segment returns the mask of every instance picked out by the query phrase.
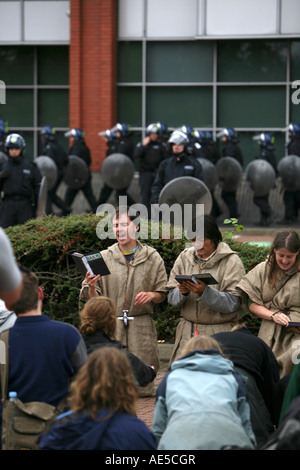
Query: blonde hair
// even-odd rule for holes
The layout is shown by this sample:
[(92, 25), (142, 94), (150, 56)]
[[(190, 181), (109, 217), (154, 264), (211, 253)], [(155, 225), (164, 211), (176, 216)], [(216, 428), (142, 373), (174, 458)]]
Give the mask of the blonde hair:
[(114, 335), (116, 327), (116, 310), (115, 306), (113, 302), (110, 298), (103, 296), (98, 296), (89, 299), (80, 313), (80, 319), (81, 323), (79, 328), (80, 332), (84, 335), (92, 335), (95, 331), (100, 330), (104, 331), (111, 339), (115, 339)]
[(200, 350), (200, 351), (212, 349), (216, 349), (219, 353), (223, 355), (223, 352), (218, 342), (213, 338), (209, 336), (205, 335), (197, 335), (199, 336), (195, 336), (188, 341), (183, 349), (182, 355), (185, 355), (195, 350)]
[(138, 394), (131, 368), (130, 362), (125, 352), (113, 347), (105, 346), (96, 350), (88, 356), (88, 360), (80, 369), (70, 387), (70, 397), (68, 401), (71, 409), (77, 412), (88, 411), (94, 419), (100, 410), (107, 409), (108, 411), (106, 418), (110, 416), (113, 411), (119, 410), (135, 416), (137, 406)]

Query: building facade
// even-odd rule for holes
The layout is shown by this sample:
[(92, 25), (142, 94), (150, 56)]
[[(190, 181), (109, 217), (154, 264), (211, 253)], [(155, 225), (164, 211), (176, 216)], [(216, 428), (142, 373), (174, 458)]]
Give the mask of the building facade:
[(42, 126), (50, 124), (56, 128), (61, 142), (67, 147), (67, 142), (62, 133), (70, 127), (80, 127), (86, 132), (86, 140), (91, 149), (94, 171), (99, 171), (105, 155), (105, 144), (97, 133), (113, 126), (117, 121), (130, 123), (136, 141), (143, 137), (148, 124), (157, 121), (164, 122), (170, 130), (185, 124), (198, 129), (211, 130), (215, 136), (223, 127), (233, 127), (237, 130), (246, 165), (257, 153), (257, 145), (251, 139), (256, 132), (269, 131), (274, 133), (277, 161), (284, 156), (287, 133), (282, 130), (291, 122), (300, 122), (300, 81), (300, 23), (300, 2), (295, 0), (187, 0), (5, 0), (0, 2), (0, 78), (5, 84), (6, 103), (0, 105), (0, 117), (7, 119), (10, 129), (21, 133), (26, 138), (28, 158), (35, 158), (42, 152), (39, 132)]

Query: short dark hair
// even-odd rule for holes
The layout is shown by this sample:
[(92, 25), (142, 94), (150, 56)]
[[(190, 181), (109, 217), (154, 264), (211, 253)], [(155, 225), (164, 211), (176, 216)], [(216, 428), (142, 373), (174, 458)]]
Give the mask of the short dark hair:
[(39, 295), (38, 292), (38, 286), (39, 282), (37, 276), (26, 268), (20, 266), (21, 275), (22, 273), (23, 283), (22, 290), (18, 301), (10, 306), (10, 309), (14, 311), (16, 315), (23, 314), (29, 311), (33, 310), (37, 308)]
[(204, 230), (204, 238), (211, 240), (216, 249), (218, 245), (222, 240), (222, 236), (215, 219), (211, 215), (205, 214), (206, 215), (194, 218), (191, 224), (190, 230), (187, 231), (187, 238), (193, 239), (195, 235), (193, 235), (192, 237), (192, 232), (195, 234), (195, 232), (202, 222)]

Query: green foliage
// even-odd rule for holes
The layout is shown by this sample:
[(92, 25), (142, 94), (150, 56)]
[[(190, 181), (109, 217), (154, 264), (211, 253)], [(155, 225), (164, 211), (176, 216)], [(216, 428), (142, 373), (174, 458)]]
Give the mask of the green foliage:
[[(104, 250), (114, 242), (109, 238), (102, 240), (98, 238), (96, 231), (101, 218), (92, 213), (65, 217), (49, 216), (28, 221), (26, 224), (8, 228), (5, 230), (11, 241), (18, 262), (34, 271), (38, 276), (45, 293), (43, 312), (52, 318), (71, 323), (78, 326), (80, 304), (78, 298), (83, 277), (76, 271), (71, 255), (75, 251), (86, 253), (96, 250)], [(167, 272), (169, 273), (177, 257), (186, 246), (186, 240), (175, 233), (172, 229), (169, 237), (165, 239), (164, 228), (160, 227), (160, 237), (153, 239), (144, 239), (145, 243), (156, 248), (164, 260)], [(159, 340), (173, 341), (180, 314), (180, 309), (172, 307), (166, 301), (161, 304), (155, 305), (154, 314), (154, 319)], [(254, 246), (247, 243), (236, 242), (226, 235), (225, 241), (239, 254), (245, 266), (246, 272), (265, 259), (268, 253), (268, 248)], [(244, 319), (254, 332), (258, 329), (257, 319), (253, 319), (247, 312)], [(241, 227), (236, 219), (228, 219), (234, 225), (233, 232), (239, 231)], [(151, 231), (151, 224), (149, 221), (148, 226), (149, 234)]]
[(233, 228), (232, 229), (228, 231), (224, 231), (223, 234), (224, 238), (228, 240), (232, 239), (236, 232), (237, 233), (241, 232), (244, 228), (244, 226), (238, 223), (238, 219), (234, 218), (228, 218), (230, 219), (226, 219), (222, 222), (225, 224), (232, 224), (233, 226)]

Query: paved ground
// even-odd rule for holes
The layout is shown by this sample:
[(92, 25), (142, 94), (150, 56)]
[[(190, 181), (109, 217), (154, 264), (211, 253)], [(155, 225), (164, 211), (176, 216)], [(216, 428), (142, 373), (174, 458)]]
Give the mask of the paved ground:
[[(147, 397), (145, 398), (139, 398), (137, 414), (138, 417), (145, 422), (148, 427), (152, 429), (153, 414), (154, 410), (155, 402), (155, 397)], [(169, 361), (173, 348), (173, 344), (163, 343), (159, 343), (160, 361), (160, 369), (156, 377), (155, 382), (156, 387), (160, 383), (166, 372), (168, 368)]]

